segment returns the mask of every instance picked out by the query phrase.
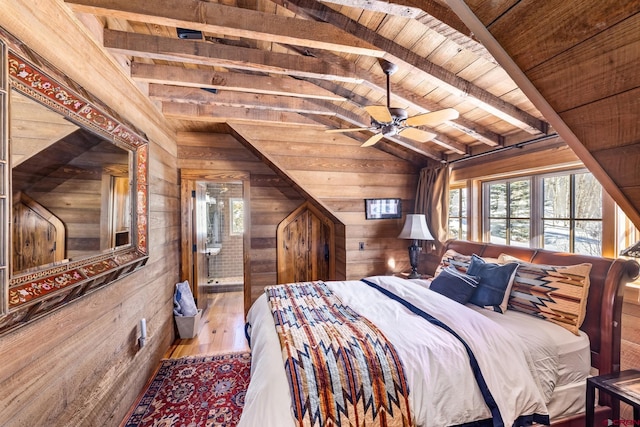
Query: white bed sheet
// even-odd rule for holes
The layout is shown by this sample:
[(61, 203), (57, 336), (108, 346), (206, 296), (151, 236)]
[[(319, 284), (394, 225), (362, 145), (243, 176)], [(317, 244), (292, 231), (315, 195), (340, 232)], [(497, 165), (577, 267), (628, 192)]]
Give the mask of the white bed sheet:
[[(503, 326), (524, 339), (530, 339), (535, 336), (543, 335), (551, 339), (557, 350), (557, 377), (551, 397), (547, 403), (551, 420), (583, 412), (585, 403), (585, 396), (586, 378), (590, 375), (591, 367), (590, 342), (588, 336), (582, 331), (577, 335), (548, 321), (538, 319), (524, 313), (508, 311), (503, 314), (492, 312), (478, 308), (477, 311), (497, 321)], [(536, 363), (541, 363), (540, 359)]]
[[(523, 339), (551, 340), (556, 348), (557, 360), (557, 378), (553, 388), (553, 393), (547, 404), (551, 420), (583, 412), (585, 403), (585, 394), (586, 380), (591, 374), (591, 361), (590, 342), (587, 334), (580, 330), (578, 336), (569, 331), (550, 322), (533, 317), (527, 314), (509, 310), (503, 314), (494, 312), (470, 305), (474, 310), (495, 321)], [(416, 280), (415, 282), (426, 287), (430, 285), (430, 280)], [(536, 364), (544, 361), (536, 360)]]
[[(490, 416), (471, 373), (465, 351), (448, 354), (444, 359), (429, 356), (430, 352), (447, 351), (451, 348), (450, 336), (422, 319), (418, 319), (394, 301), (379, 298), (379, 292), (360, 281), (328, 282), (329, 287), (348, 305), (368, 319), (377, 319), (376, 324), (394, 344), (403, 361), (410, 388), (410, 399), (413, 416), (418, 426), (440, 426), (468, 422), (472, 408), (483, 408), (478, 416), (485, 419)], [(543, 333), (536, 342), (540, 345), (531, 353), (519, 353), (519, 339), (510, 331), (498, 332), (490, 319), (471, 310), (453, 314), (461, 306), (447, 298), (403, 279), (386, 277), (368, 278), (375, 283), (390, 282), (385, 287), (447, 323), (461, 317), (466, 318), (458, 332), (473, 348), (492, 393), (498, 402), (503, 418), (508, 426), (520, 414), (547, 413), (545, 402), (549, 400), (549, 384), (557, 380), (551, 361), (556, 360), (555, 346), (543, 342)], [(267, 301), (263, 294), (250, 310), (247, 321), (251, 324), (252, 376), (239, 426), (289, 427), (294, 425), (288, 383), (283, 365), (279, 342)], [(549, 365), (536, 376), (527, 374), (533, 369), (532, 361), (535, 357), (547, 360)], [(435, 385), (428, 377), (441, 375), (445, 371), (447, 380), (440, 385)], [(426, 337), (427, 343), (416, 341), (416, 337)], [(506, 340), (497, 340), (499, 334), (506, 334)], [(485, 368), (496, 363), (501, 369)], [(471, 344), (475, 337), (482, 336), (482, 340)], [(456, 342), (459, 351), (463, 347)], [(509, 365), (503, 363), (509, 357)]]

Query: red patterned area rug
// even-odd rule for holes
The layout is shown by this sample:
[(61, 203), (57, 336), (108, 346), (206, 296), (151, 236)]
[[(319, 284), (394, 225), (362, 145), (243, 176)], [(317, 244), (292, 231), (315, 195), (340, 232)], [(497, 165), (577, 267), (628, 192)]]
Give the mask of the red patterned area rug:
[(163, 360), (161, 366), (145, 392), (128, 417), (121, 425), (125, 427), (177, 426), (235, 427), (239, 420), (244, 404), (245, 393), (250, 379), (250, 353), (233, 353), (206, 357), (189, 357)]

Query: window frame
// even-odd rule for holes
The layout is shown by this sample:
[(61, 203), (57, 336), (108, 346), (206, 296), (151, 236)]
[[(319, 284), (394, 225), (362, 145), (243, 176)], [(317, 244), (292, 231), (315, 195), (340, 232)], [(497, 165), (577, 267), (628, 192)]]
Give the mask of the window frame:
[[(585, 167), (577, 169), (566, 169), (550, 172), (523, 174), (515, 174), (511, 176), (503, 176), (495, 179), (487, 178), (479, 181), (479, 196), (481, 207), (480, 241), (490, 242), (491, 235), (490, 230), (490, 204), (489, 189), (491, 185), (503, 183), (507, 184), (506, 193), (506, 221), (505, 244), (510, 244), (510, 222), (515, 218), (510, 215), (511, 206), (509, 189), (512, 182), (528, 180), (530, 188), (529, 239), (528, 247), (537, 248), (544, 248), (544, 221), (551, 218), (544, 218), (544, 188), (543, 183), (545, 178), (556, 176), (569, 176), (570, 182), (570, 217), (562, 220), (569, 220), (569, 251), (573, 252), (575, 248), (575, 234), (573, 227), (576, 221), (585, 220), (575, 216), (575, 176), (589, 172)], [(602, 211), (599, 219), (588, 218), (589, 221), (600, 221), (602, 233), (601, 242), (601, 250), (602, 256), (613, 256), (608, 252), (614, 252), (609, 248), (617, 246), (617, 242), (605, 243), (606, 230), (612, 228), (605, 220), (607, 213), (612, 210), (606, 192), (602, 188)], [(617, 227), (614, 222), (613, 227)]]
[[(471, 192), (469, 186), (465, 184), (455, 184), (449, 186), (449, 203), (447, 215), (447, 239), (453, 239), (470, 240), (470, 220), (469, 222), (471, 208), (470, 205), (470, 196)], [(451, 211), (451, 191), (455, 191), (459, 191), (458, 196), (458, 208), (459, 216), (453, 217), (458, 219), (458, 229), (461, 235), (457, 236), (452, 236), (450, 230), (449, 224), (451, 219), (450, 215)], [(462, 202), (463, 198), (463, 190), (466, 201), (464, 205), (466, 208), (462, 210), (463, 204)], [(462, 222), (466, 219), (466, 223)]]

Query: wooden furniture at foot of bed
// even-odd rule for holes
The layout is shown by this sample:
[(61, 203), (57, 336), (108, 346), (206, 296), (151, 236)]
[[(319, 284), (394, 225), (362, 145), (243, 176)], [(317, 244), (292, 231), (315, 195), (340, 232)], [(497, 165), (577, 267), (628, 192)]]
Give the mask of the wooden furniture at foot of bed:
[[(589, 336), (591, 351), (591, 366), (597, 369), (599, 375), (620, 371), (621, 323), (623, 297), (626, 284), (639, 276), (640, 266), (636, 261), (621, 258), (613, 259), (544, 250), (486, 243), (457, 240), (449, 240), (445, 244), (441, 254), (450, 249), (465, 255), (477, 254), (482, 257), (497, 258), (504, 253), (528, 262), (537, 264), (569, 266), (584, 263), (591, 263), (589, 294), (587, 301), (585, 320), (580, 328)], [(595, 425), (600, 426), (605, 419), (619, 419), (619, 403), (612, 400), (610, 396), (602, 394), (599, 399), (595, 412)], [(585, 427), (584, 413), (554, 421), (552, 427)]]

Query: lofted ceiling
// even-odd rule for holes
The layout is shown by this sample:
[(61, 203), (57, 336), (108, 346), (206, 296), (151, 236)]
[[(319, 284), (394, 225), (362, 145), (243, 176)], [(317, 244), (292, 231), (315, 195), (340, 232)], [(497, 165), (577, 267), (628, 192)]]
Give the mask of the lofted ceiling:
[[(218, 124), (235, 122), (303, 127), (315, 130), (371, 127), (371, 119), (364, 107), (386, 104), (386, 77), (379, 62), (380, 58), (399, 66), (390, 78), (391, 106), (406, 109), (409, 116), (453, 107), (460, 114), (457, 119), (418, 128), (436, 134), (429, 142), (419, 142), (403, 136), (388, 136), (375, 146), (408, 159), (445, 161), (550, 134), (548, 123), (484, 47), (469, 32), (448, 7), (435, 1), (423, 3), (423, 9), (375, 1), (247, 0), (213, 2), (197, 1), (68, 0), (68, 4), (150, 96), (177, 130), (212, 130)], [(370, 130), (340, 134), (364, 142), (373, 134)], [(192, 38), (178, 38), (177, 28), (200, 31)]]
[[(208, 1), (188, 0), (64, 0), (80, 20), (160, 109), (171, 126), (178, 131), (226, 132), (234, 123), (294, 127), (326, 139), (365, 142), (375, 133), (367, 107), (387, 104), (387, 84), (380, 60), (399, 66), (390, 77), (390, 106), (406, 109), (408, 117), (452, 107), (460, 117), (418, 129), (434, 134), (428, 142), (388, 134), (373, 147), (418, 164), (450, 161), (533, 142), (568, 143), (633, 221), (640, 225), (640, 179), (637, 172), (615, 156), (625, 153), (599, 150), (599, 141), (608, 140), (607, 149), (625, 146), (628, 159), (637, 159), (638, 127), (638, 75), (633, 69), (639, 60), (638, 31), (639, 1), (497, 0), (230, 0)], [(365, 128), (354, 132), (326, 133), (328, 129)], [(179, 38), (177, 28), (190, 30), (190, 36)], [(615, 102), (602, 101), (616, 94), (625, 94)], [(623, 103), (631, 106), (631, 112), (624, 110)]]

